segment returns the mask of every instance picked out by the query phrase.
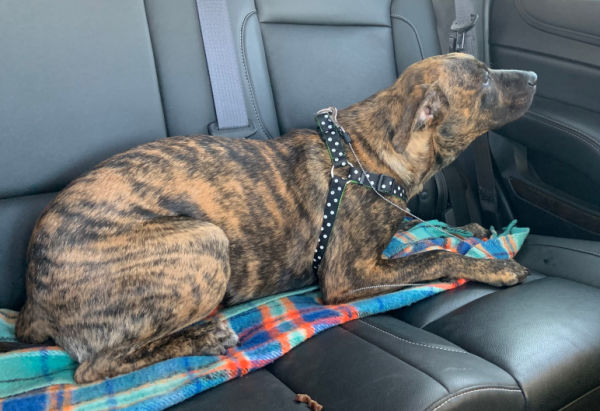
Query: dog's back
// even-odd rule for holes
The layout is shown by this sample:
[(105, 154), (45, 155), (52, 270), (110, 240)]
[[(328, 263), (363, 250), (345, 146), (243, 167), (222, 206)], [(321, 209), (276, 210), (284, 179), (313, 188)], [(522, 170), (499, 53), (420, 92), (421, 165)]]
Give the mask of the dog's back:
[[(313, 283), (311, 246), (316, 242), (320, 213), (307, 206), (313, 200), (299, 194), (309, 192), (318, 197), (328, 184), (323, 176), (323, 189), (293, 186), (299, 181), (315, 186), (314, 173), (326, 176), (326, 161), (316, 141), (310, 141), (310, 135), (284, 137), (273, 141), (232, 140), (207, 136), (170, 138), (140, 146), (111, 158), (71, 184), (48, 206), (35, 228), (29, 247), (28, 286), (29, 298), (18, 320), (17, 335), (22, 342), (41, 342), (50, 336), (81, 362), (107, 346), (118, 346), (132, 335), (148, 337), (171, 333), (206, 316), (227, 295), (226, 301), (233, 303)], [(180, 325), (157, 332), (154, 325), (159, 323)], [(229, 251), (237, 257), (229, 260)]]

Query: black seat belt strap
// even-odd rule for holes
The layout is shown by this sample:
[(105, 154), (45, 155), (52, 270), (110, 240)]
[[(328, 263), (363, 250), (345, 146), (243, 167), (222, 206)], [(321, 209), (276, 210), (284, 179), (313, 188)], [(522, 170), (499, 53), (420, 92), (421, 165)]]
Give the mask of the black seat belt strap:
[[(486, 44), (487, 38), (487, 27), (489, 0), (454, 0), (455, 19), (450, 26), (449, 33), (449, 52), (466, 52), (489, 63), (487, 56), (489, 52)], [(484, 218), (484, 222), (499, 226), (499, 216), (498, 197), (489, 144), (489, 136), (486, 134), (476, 139), (473, 143), (474, 166), (477, 180), (479, 204)], [(433, 0), (439, 30), (448, 24), (446, 17), (442, 13), (448, 11), (448, 2), (441, 0)], [(450, 196), (451, 202), (455, 202), (458, 194), (452, 192)], [(478, 31), (482, 25), (483, 38), (479, 40)], [(448, 184), (450, 191), (459, 189)]]
[(494, 174), (489, 142), (489, 132), (476, 139), (473, 143), (474, 158), (477, 182), (478, 186), (478, 196), (482, 213), (483, 221), (494, 224), (496, 227), (500, 227), (500, 220), (498, 202), (498, 196), (496, 190), (496, 182)]

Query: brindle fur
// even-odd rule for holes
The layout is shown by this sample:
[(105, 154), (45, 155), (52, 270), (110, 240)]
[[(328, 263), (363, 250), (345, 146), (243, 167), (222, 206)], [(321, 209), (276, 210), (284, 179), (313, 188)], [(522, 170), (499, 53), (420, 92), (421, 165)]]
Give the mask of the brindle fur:
[[(221, 304), (229, 305), (319, 282), (326, 303), (337, 303), (402, 288), (404, 284), (458, 276), (499, 286), (516, 284), (525, 278), (527, 271), (514, 261), (477, 260), (446, 252), (429, 252), (395, 260), (383, 260), (380, 254), (395, 231), (402, 227), (404, 213), (378, 198), (372, 190), (351, 184), (347, 189), (317, 280), (311, 269), (314, 249), (320, 232), (331, 166), (326, 148), (314, 130), (299, 130), (270, 141), (239, 140), (207, 136), (169, 138), (146, 144), (110, 158), (65, 188), (45, 210), (33, 232), (28, 254), (27, 301), (17, 320), (16, 333), (21, 342), (39, 343), (51, 337), (81, 364), (74, 375), (79, 384), (134, 370), (166, 358), (195, 354), (220, 354), (238, 341), (233, 331), (215, 320), (196, 325)], [(358, 157), (367, 170), (394, 176), (406, 186), (411, 196), (419, 192), (424, 181), (450, 162), (481, 133), (520, 117), (529, 107), (535, 87), (527, 85), (530, 73), (491, 71), (491, 85), (484, 86), (487, 69), (481, 62), (465, 55), (455, 54), (427, 59), (408, 68), (393, 86), (338, 113), (340, 122), (352, 136)], [(487, 233), (481, 227), (473, 226), (481, 237)]]

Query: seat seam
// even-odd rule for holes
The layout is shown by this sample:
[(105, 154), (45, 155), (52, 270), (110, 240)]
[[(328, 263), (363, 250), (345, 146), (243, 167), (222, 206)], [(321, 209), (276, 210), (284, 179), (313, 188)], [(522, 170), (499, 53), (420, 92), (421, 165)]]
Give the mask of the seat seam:
[(597, 387), (592, 388), (573, 400), (559, 409), (559, 411), (566, 410), (568, 410), (568, 406), (569, 407), (575, 404), (580, 400), (584, 398), (591, 393), (592, 393), (600, 388), (600, 385), (596, 386)]
[(520, 388), (512, 387), (505, 387), (500, 386), (496, 387), (481, 387), (470, 389), (469, 390), (454, 394), (446, 398), (442, 403), (438, 405), (433, 408), (430, 408), (430, 411), (436, 411), (443, 407), (449, 402), (459, 397), (476, 392), (485, 391), (500, 391), (519, 392), (523, 394), (522, 390)]
[(280, 378), (273, 372), (269, 369), (268, 368), (264, 368), (266, 372), (267, 372), (270, 374), (292, 393), (295, 394), (296, 392), (291, 386)]
[[(411, 368), (419, 372), (428, 377), (444, 389), (448, 394), (451, 391), (440, 381), (432, 375), (418, 367), (412, 364), (379, 346), (360, 336), (350, 330), (342, 327), (343, 323), (342, 325), (335, 326), (340, 330), (349, 334), (367, 343), (371, 346), (388, 355), (392, 357)], [(274, 374), (271, 370), (267, 369), (267, 371), (271, 372), (277, 379), (282, 380)], [(295, 392), (294, 388), (282, 381), (288, 387)]]
[[(359, 335), (354, 332), (343, 327), (339, 327), (343, 330), (364, 341), (383, 352), (401, 362), (407, 365), (413, 369), (427, 376), (441, 386), (446, 392), (451, 393), (447, 386), (428, 372), (407, 361), (404, 359), (399, 357), (393, 353)], [(358, 321), (363, 321), (359, 319)]]
[(419, 327), (419, 328), (424, 329), (429, 325), (451, 314), (457, 310), (462, 308), (481, 299), (490, 295), (492, 295), (498, 292), (500, 290), (492, 290), (491, 292), (483, 295), (479, 296), (476, 298), (451, 310), (437, 318), (431, 320), (426, 322)]
[(152, 31), (150, 25), (147, 8), (146, 0), (143, 0), (142, 3), (144, 11), (144, 14), (150, 47), (152, 53), (152, 57), (154, 64), (154, 70), (156, 77), (156, 83), (159, 96), (161, 104), (161, 109), (163, 121), (165, 136), (169, 137), (170, 133), (169, 128), (166, 111), (166, 107), (163, 90), (163, 87), (161, 79), (159, 66), (158, 59), (156, 55), (154, 47), (154, 43), (152, 39)]
[(361, 319), (359, 321), (362, 323), (379, 331), (394, 338), (407, 343), (432, 349), (442, 350), (443, 351), (454, 352), (464, 354), (469, 354), (467, 351), (463, 350), (448, 348), (427, 344), (411, 341), (402, 337), (400, 337), (380, 328), (365, 321)]
[(586, 254), (595, 257), (600, 257), (600, 255), (590, 251), (567, 247), (557, 245), (541, 243), (531, 243), (527, 245), (529, 246), (527, 247), (534, 247), (532, 246), (541, 247), (549, 247), (570, 251), (577, 253)]
[[(429, 325), (453, 313), (458, 310), (463, 308), (482, 299), (495, 294), (504, 289), (502, 288), (496, 288), (489, 293), (480, 296), (470, 301), (451, 310), (437, 318), (431, 320), (426, 322), (417, 328), (425, 329)], [(549, 277), (542, 273), (540, 274), (545, 276), (541, 278), (537, 278), (529, 281), (525, 283), (518, 285), (529, 284)]]
[(394, 18), (400, 20), (409, 26), (412, 30), (415, 36), (419, 48), (420, 56), (421, 54), (421, 59), (425, 59), (421, 40), (416, 27), (410, 20), (402, 16), (391, 14), (391, 18)]
[(276, 21), (260, 21), (260, 24), (270, 24), (291, 25), (312, 26), (335, 27), (380, 27), (391, 28), (391, 25), (387, 24), (361, 24), (355, 23), (357, 24), (349, 23), (324, 23), (298, 22), (280, 21), (282, 22)]
[(242, 64), (244, 71), (244, 77), (248, 86), (250, 97), (250, 101), (252, 105), (253, 110), (258, 121), (260, 127), (264, 134), (269, 138), (273, 138), (271, 134), (266, 127), (259, 112), (256, 102), (255, 92), (247, 64), (246, 58), (245, 39), (245, 34), (246, 26), (247, 22), (251, 16), (257, 13), (255, 9), (247, 13), (243, 20), (240, 31), (240, 48), (242, 60)]
[(582, 130), (574, 128), (569, 124), (553, 119), (539, 112), (535, 111), (530, 111), (525, 115), (527, 116), (535, 118), (539, 121), (541, 121), (566, 133), (576, 138), (576, 139), (596, 152), (600, 152), (599, 146), (594, 138)]

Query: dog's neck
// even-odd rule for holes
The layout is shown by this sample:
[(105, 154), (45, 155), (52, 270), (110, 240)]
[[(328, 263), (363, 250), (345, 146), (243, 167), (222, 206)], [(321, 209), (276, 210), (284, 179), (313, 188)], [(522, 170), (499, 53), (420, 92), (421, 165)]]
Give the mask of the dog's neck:
[(392, 176), (404, 185), (410, 198), (422, 191), (424, 182), (434, 175), (441, 167), (434, 153), (434, 136), (429, 132), (413, 132), (411, 128), (417, 108), (410, 102), (411, 94), (401, 97), (399, 93), (393, 93), (388, 88), (366, 100), (340, 111), (338, 117), (339, 122), (351, 136), (354, 149), (362, 164), (367, 170)]

